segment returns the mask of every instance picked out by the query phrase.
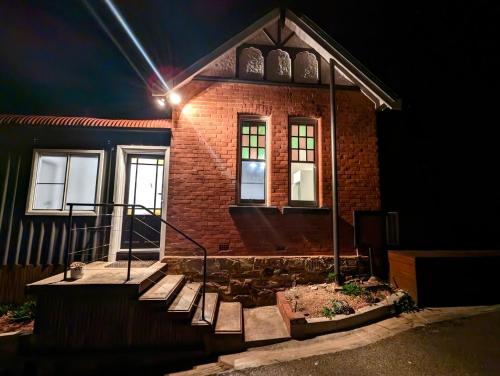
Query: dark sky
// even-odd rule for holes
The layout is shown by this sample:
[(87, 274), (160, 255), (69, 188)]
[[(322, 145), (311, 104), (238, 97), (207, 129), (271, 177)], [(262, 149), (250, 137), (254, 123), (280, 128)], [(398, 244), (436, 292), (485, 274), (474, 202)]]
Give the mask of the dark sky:
[[(495, 1), (435, 1), (431, 2), (335, 0), (328, 1), (192, 0), (173, 1), (145, 0), (114, 0), (154, 61), (166, 78), (200, 58), (280, 3), (310, 17), (404, 99), (404, 111), (379, 114), (379, 129), (383, 208), (399, 210), (402, 216), (402, 235), (410, 245), (423, 246), (500, 247), (499, 224), (496, 213), (500, 210), (500, 189), (497, 176), (500, 172), (499, 144), (496, 130), (499, 126), (498, 84), (500, 13)], [(107, 117), (148, 118), (166, 116), (153, 105), (146, 85), (102, 29), (83, 2), (75, 0), (45, 1), (1, 0), (0, 8), (0, 113), (79, 115)], [(87, 2), (101, 18), (124, 49), (147, 82), (154, 82), (152, 72), (124, 35), (100, 0)]]

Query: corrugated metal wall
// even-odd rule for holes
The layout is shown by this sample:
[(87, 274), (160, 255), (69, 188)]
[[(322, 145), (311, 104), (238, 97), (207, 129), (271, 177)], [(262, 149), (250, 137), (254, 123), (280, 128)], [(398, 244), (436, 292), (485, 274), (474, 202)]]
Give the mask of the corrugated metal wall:
[[(68, 235), (68, 216), (25, 215), (31, 173), (33, 149), (37, 148), (72, 149), (105, 149), (102, 202), (112, 202), (115, 151), (117, 145), (170, 145), (170, 129), (157, 130), (145, 129), (136, 130), (122, 129), (70, 127), (18, 126), (1, 126), (0, 131), (0, 272), (2, 276), (0, 287), (0, 302), (12, 300), (13, 295), (17, 301), (22, 294), (10, 291), (15, 288), (24, 292), (24, 284), (48, 276), (46, 271), (59, 272), (58, 265), (63, 265)], [(74, 236), (70, 245), (70, 251), (90, 249), (79, 254), (71, 259), (94, 260), (107, 255), (107, 247), (96, 247), (103, 244), (102, 237), (107, 235), (98, 229), (106, 218), (99, 216), (95, 217), (75, 217), (73, 221)], [(30, 270), (20, 271), (13, 266), (30, 266)], [(18, 283), (5, 283), (15, 279)]]

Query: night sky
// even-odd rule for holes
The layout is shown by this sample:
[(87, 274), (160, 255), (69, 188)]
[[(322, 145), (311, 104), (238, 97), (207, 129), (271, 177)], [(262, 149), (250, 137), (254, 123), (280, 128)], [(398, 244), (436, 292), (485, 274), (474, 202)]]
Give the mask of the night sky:
[[(311, 18), (403, 98), (404, 111), (380, 113), (378, 122), (383, 209), (401, 211), (401, 234), (403, 246), (433, 248), (500, 248), (500, 228), (499, 145), (496, 129), (499, 125), (498, 84), (500, 13), (494, 2), (476, 1), (472, 2), (448, 1), (422, 2), (390, 1), (316, 1), (202, 0), (167, 1), (151, 0), (115, 0), (116, 4), (163, 75), (167, 79), (209, 52), (276, 6), (284, 5)], [(156, 84), (152, 71), (131, 44), (101, 1), (35, 1), (1, 0), (0, 8), (0, 113), (68, 115), (123, 118), (158, 118), (166, 115), (153, 105), (148, 87)], [(141, 74), (136, 72), (91, 14), (89, 7), (99, 16)]]

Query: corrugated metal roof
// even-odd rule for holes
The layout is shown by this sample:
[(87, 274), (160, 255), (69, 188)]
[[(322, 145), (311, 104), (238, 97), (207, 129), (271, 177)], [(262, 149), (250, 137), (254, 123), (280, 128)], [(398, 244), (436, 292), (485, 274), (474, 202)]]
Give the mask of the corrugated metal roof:
[(104, 127), (144, 128), (171, 128), (171, 119), (150, 119), (146, 120), (116, 119), (108, 119), (85, 117), (47, 116), (37, 115), (24, 115), (0, 114), (0, 125), (35, 125), (66, 126)]

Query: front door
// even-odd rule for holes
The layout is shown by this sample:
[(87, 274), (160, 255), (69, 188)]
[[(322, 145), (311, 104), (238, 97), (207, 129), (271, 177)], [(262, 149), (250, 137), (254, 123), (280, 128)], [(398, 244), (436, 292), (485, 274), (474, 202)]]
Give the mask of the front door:
[[(135, 208), (133, 227), (132, 244), (132, 249), (137, 250), (142, 250), (160, 249), (161, 229), (161, 222), (159, 218), (162, 214), (164, 167), (165, 162), (164, 155), (140, 154), (128, 154), (126, 164), (126, 185), (124, 203), (141, 205), (148, 209)], [(132, 215), (132, 209), (126, 207), (123, 212), (123, 219), (121, 241), (121, 249), (129, 249), (130, 227)]]

